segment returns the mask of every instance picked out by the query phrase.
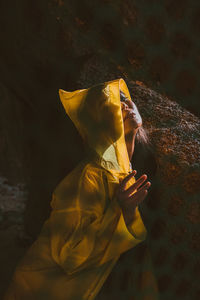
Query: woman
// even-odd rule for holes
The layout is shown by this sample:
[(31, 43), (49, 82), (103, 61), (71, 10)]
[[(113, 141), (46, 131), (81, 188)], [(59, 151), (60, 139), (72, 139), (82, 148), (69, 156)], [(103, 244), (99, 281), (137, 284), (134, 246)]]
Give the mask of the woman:
[[(134, 176), (137, 171), (132, 171), (130, 160), (133, 154), (135, 137), (142, 124), (142, 120), (136, 107), (132, 101), (126, 84), (122, 78), (85, 89), (72, 92), (67, 92), (59, 89), (60, 98), (66, 112), (74, 123), (84, 140), (88, 155), (77, 167), (60, 182), (53, 192), (51, 204), (52, 210), (50, 217), (45, 223), (39, 236), (17, 267), (5, 299), (36, 300), (46, 299), (50, 300), (85, 299), (95, 299), (103, 284), (122, 253), (134, 247), (145, 239), (147, 231), (142, 221), (137, 205), (145, 199), (150, 182), (145, 182), (148, 176), (142, 175), (136, 182)], [(121, 98), (125, 101), (120, 102), (120, 90)]]

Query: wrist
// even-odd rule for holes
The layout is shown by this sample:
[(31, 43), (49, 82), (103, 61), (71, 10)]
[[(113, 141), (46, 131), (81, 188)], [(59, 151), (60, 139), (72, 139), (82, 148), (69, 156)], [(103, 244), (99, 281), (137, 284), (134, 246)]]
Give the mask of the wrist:
[(134, 209), (129, 207), (127, 208), (122, 207), (122, 209), (121, 207), (123, 215), (126, 225), (128, 226), (132, 223), (134, 218), (134, 214), (135, 208)]

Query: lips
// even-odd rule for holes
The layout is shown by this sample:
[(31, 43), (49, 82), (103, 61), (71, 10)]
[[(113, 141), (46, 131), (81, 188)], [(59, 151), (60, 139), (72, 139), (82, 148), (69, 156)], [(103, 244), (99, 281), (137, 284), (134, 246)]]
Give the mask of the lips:
[(134, 115), (136, 115), (132, 109), (126, 108), (122, 110), (125, 112), (124, 122), (127, 118), (132, 118), (136, 116)]

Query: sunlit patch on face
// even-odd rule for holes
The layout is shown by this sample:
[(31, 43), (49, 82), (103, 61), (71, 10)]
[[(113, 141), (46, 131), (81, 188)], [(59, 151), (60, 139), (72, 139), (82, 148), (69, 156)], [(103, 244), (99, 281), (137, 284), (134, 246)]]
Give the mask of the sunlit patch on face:
[(122, 115), (124, 123), (124, 124), (129, 123), (130, 130), (132, 128), (137, 128), (141, 126), (142, 124), (142, 119), (140, 115), (136, 105), (135, 104), (132, 100), (128, 99), (122, 91), (120, 91), (120, 96)]

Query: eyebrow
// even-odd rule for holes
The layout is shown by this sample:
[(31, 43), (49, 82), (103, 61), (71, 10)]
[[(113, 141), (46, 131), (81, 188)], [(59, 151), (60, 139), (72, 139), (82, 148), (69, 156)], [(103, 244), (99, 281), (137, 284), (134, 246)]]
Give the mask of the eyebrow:
[(123, 101), (121, 102), (125, 101), (126, 97), (124, 93), (124, 91), (123, 93), (120, 89), (120, 101)]
[(129, 100), (125, 95), (123, 91), (120, 90), (120, 101), (123, 102), (126, 100)]

